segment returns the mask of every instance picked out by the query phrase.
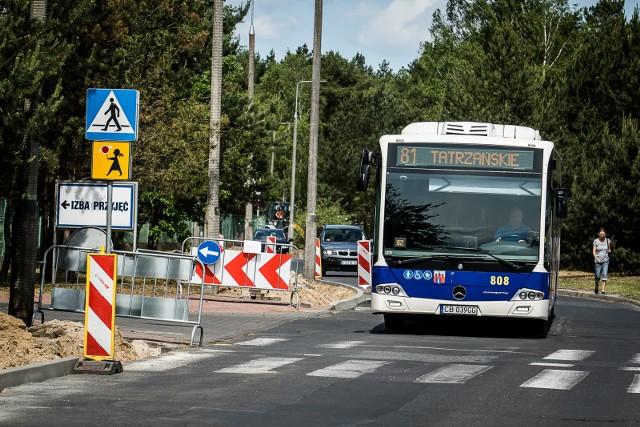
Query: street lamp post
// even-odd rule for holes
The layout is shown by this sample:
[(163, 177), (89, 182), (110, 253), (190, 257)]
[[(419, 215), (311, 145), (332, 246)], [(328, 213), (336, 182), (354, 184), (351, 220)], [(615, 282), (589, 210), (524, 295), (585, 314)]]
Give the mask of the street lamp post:
[[(288, 233), (288, 239), (294, 239), (294, 210), (295, 196), (296, 174), (296, 166), (297, 134), (298, 112), (299, 86), (302, 83), (313, 83), (310, 79), (297, 82), (296, 87), (295, 108), (294, 119), (292, 161), (291, 180), (290, 203), (290, 215)], [(321, 83), (327, 80), (320, 80)]]
[(291, 185), (290, 198), (290, 213), (288, 233), (288, 239), (294, 239), (294, 210), (295, 196), (296, 174), (296, 161), (297, 139), (298, 110), (299, 88), (300, 83), (311, 83), (311, 80), (306, 80), (300, 81), (296, 84), (295, 109), (294, 118), (293, 141), (292, 156)]

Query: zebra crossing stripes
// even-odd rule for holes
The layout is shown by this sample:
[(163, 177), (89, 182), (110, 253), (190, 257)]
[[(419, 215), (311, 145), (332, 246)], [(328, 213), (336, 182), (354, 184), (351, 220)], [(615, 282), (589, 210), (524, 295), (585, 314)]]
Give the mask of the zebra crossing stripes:
[(337, 378), (353, 379), (367, 373), (372, 373), (380, 367), (390, 363), (385, 361), (375, 361), (367, 360), (369, 361), (357, 360), (349, 360), (321, 369), (317, 370), (307, 374), (309, 376)]
[(324, 344), (318, 345), (323, 348), (345, 349), (352, 348), (354, 347), (365, 343), (365, 341), (339, 341), (339, 342)]
[(256, 359), (247, 362), (235, 365), (215, 371), (215, 372), (220, 373), (249, 374), (257, 374), (274, 373), (274, 369), (303, 360), (303, 358), (277, 357), (265, 357)]
[[(384, 351), (366, 350), (350, 354), (349, 360), (309, 372), (306, 376), (345, 379), (354, 379), (366, 374), (372, 374), (379, 368), (394, 363), (407, 361), (431, 364), (432, 363), (445, 365), (416, 378), (413, 382), (428, 384), (462, 384), (492, 368), (488, 363), (492, 362), (500, 356), (472, 352), (467, 354), (425, 353), (401, 351), (396, 350)], [(571, 390), (589, 375), (588, 371), (572, 369), (576, 366), (576, 362), (584, 361), (596, 352), (591, 350), (571, 349), (558, 349), (537, 361), (529, 363), (529, 366), (538, 366), (546, 368), (519, 386), (523, 388), (532, 388), (562, 390)], [(244, 363), (235, 365), (214, 371), (220, 373), (253, 374), (276, 373), (276, 369), (285, 365), (298, 362), (312, 356), (322, 357), (322, 354), (304, 354), (299, 357), (263, 357)], [(349, 349), (363, 345), (367, 341), (353, 340), (316, 344), (317, 348), (334, 349)], [(237, 345), (262, 347), (276, 344), (289, 339), (263, 337), (237, 343)], [(630, 357), (630, 366), (622, 366), (619, 370), (640, 372), (640, 352)], [(628, 393), (640, 394), (640, 374), (635, 374), (627, 390)]]
[(262, 338), (257, 338), (237, 343), (237, 345), (248, 346), (268, 346), (272, 344), (287, 341), (287, 339), (283, 338), (270, 338), (264, 337)]
[(364, 359), (383, 360), (406, 361), (411, 361), (429, 363), (488, 363), (498, 358), (498, 356), (486, 354), (471, 354), (461, 355), (459, 354), (453, 355), (430, 353), (423, 353), (400, 351), (362, 351), (353, 356)]
[(167, 371), (173, 369), (208, 358), (216, 357), (217, 353), (207, 352), (202, 352), (198, 353), (177, 351), (155, 358), (150, 358), (132, 362), (126, 366), (126, 372), (158, 372)]
[(587, 376), (589, 372), (583, 371), (546, 369), (531, 379), (520, 385), (520, 387), (551, 389), (562, 390), (570, 390)]
[(570, 368), (575, 366), (574, 364), (562, 363), (542, 362), (533, 362), (528, 365), (533, 366), (543, 366), (547, 367), (566, 368)]
[[(629, 393), (636, 394), (640, 394), (640, 374), (635, 374), (632, 382), (627, 391)], [(640, 365), (640, 353), (637, 353), (631, 358), (630, 363), (633, 364)], [(624, 367), (620, 369), (630, 371), (640, 371), (640, 366), (632, 366), (630, 367)]]
[(422, 376), (416, 379), (416, 382), (421, 383), (458, 384), (463, 384), (468, 380), (492, 368), (492, 366), (457, 364), (454, 364), (445, 366)]
[(552, 360), (575, 361), (582, 361), (592, 355), (596, 351), (586, 350), (576, 350), (560, 349), (549, 355), (543, 358), (546, 360)]
[[(577, 370), (545, 369), (534, 377), (520, 385), (520, 387), (529, 388), (536, 388), (562, 390), (570, 390), (587, 376), (589, 372)], [(544, 362), (533, 362), (528, 365), (533, 366), (544, 366), (550, 368), (573, 368), (575, 365), (571, 363), (546, 362), (547, 360), (552, 361), (578, 362), (587, 359), (595, 352), (590, 350), (566, 349), (560, 349), (542, 358)]]

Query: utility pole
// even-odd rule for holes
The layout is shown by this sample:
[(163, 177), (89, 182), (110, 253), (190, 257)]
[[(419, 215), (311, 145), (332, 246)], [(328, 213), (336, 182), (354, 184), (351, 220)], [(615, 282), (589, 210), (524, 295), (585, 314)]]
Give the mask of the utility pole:
[(223, 36), (223, 0), (213, 0), (212, 57), (211, 75), (210, 128), (208, 175), (208, 198), (205, 219), (205, 237), (209, 238), (218, 239), (220, 234), (219, 201), (220, 157), (220, 130), (222, 83), (222, 58)]
[(309, 153), (308, 176), (307, 211), (305, 238), (305, 248), (304, 277), (310, 281), (315, 278), (315, 254), (317, 231), (317, 217), (316, 213), (317, 191), (317, 163), (318, 141), (319, 115), (319, 102), (321, 59), (322, 14), (323, 4), (322, 0), (315, 0), (314, 27), (314, 35), (312, 69), (312, 86)]
[[(249, 33), (249, 51), (248, 74), (248, 96), (251, 104), (253, 103), (254, 95), (254, 81), (255, 79), (254, 74), (255, 52), (255, 33), (253, 23), (254, 0), (251, 0), (251, 21)], [(251, 239), (253, 235), (253, 205), (252, 201), (248, 201), (245, 205), (245, 214), (244, 239)], [(249, 180), (246, 184), (251, 188), (253, 178), (249, 178)]]

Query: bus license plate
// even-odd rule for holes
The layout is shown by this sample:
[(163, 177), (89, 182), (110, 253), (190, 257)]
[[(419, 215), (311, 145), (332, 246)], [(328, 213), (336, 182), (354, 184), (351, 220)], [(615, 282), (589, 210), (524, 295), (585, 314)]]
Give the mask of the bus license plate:
[(357, 265), (357, 261), (355, 260), (349, 260), (345, 261), (340, 261), (341, 265)]
[(443, 314), (466, 315), (477, 315), (478, 311), (478, 306), (454, 305), (440, 305), (440, 313)]

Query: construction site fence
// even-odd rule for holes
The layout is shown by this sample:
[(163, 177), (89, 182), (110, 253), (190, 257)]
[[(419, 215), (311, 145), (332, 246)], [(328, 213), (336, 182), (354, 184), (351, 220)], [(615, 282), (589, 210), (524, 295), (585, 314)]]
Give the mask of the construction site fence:
[[(194, 345), (195, 333), (199, 331), (199, 346), (203, 345), (202, 309), (205, 286), (203, 282), (194, 282), (194, 273), (197, 267), (204, 268), (203, 264), (192, 255), (145, 250), (139, 250), (135, 252), (114, 250), (110, 253), (117, 255), (116, 294), (115, 317), (139, 318), (193, 325), (189, 344)], [(99, 252), (96, 248), (92, 248), (62, 245), (51, 246), (44, 254), (41, 269), (41, 282), (34, 318), (39, 315), (44, 323), (44, 310), (57, 310), (84, 313), (86, 301), (87, 269), (87, 254)], [(45, 304), (44, 296), (47, 292), (47, 286), (50, 286), (51, 296), (50, 303)], [(52, 265), (51, 275), (46, 274), (48, 262)], [(48, 277), (51, 283), (45, 283)]]
[[(216, 239), (200, 237), (189, 237), (182, 242), (182, 252), (197, 257), (197, 249), (204, 241), (211, 241), (217, 243), (221, 249), (220, 259), (213, 265), (206, 265), (202, 277), (197, 276), (200, 271), (196, 271), (196, 280), (203, 280), (205, 286), (234, 287), (248, 289), (252, 292), (267, 291), (272, 292), (290, 292), (289, 303), (296, 308), (300, 308), (300, 301), (298, 284), (299, 262), (301, 253), (298, 247), (292, 244), (270, 243), (220, 238)], [(242, 262), (246, 261), (240, 278), (236, 275), (231, 274), (227, 266), (237, 257), (243, 257)], [(270, 266), (276, 266), (273, 271), (269, 270), (267, 275), (262, 274), (265, 269), (264, 265), (268, 260)], [(254, 249), (248, 250), (246, 246), (255, 246), (260, 245), (259, 254)]]

